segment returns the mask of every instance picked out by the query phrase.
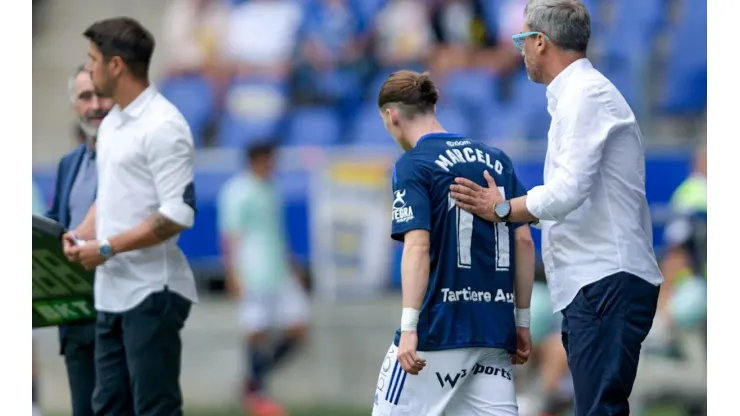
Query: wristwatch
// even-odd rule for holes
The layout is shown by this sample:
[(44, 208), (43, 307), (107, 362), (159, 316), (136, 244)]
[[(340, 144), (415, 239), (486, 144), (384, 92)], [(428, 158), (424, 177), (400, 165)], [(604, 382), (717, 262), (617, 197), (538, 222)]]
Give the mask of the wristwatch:
[(500, 218), (504, 222), (508, 222), (508, 219), (511, 212), (511, 208), (510, 201), (502, 201), (494, 205), (494, 212), (496, 216)]
[(112, 247), (109, 241), (108, 240), (104, 240), (99, 243), (99, 254), (106, 259), (110, 258), (114, 255)]

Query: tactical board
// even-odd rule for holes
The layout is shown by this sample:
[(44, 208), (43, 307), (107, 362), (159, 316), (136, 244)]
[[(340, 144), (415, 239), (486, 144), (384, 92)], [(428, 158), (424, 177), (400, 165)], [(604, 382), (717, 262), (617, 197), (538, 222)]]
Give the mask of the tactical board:
[(32, 328), (46, 327), (93, 320), (95, 316), (93, 297), (94, 272), (85, 270), (80, 265), (68, 262), (64, 256), (62, 249), (61, 238), (65, 230), (59, 223), (44, 217), (33, 215), (32, 226), (32, 303), (33, 316)]

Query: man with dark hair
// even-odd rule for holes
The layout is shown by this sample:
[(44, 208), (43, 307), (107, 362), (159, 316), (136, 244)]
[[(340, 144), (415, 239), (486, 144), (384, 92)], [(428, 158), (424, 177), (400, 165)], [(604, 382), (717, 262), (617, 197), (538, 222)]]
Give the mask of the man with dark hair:
[[(282, 217), (283, 213), (281, 201), (271, 180), (274, 169), (276, 148), (272, 143), (262, 142), (249, 147), (246, 152), (249, 172), (238, 173), (225, 184), (219, 196), (218, 209), (220, 230), (223, 248), (227, 290), (240, 305), (239, 317), (246, 339), (249, 366), (246, 370), (243, 407), (250, 415), (283, 415), (281, 407), (267, 398), (264, 381), (267, 375), (305, 340), (308, 320), (308, 299), (291, 264)], [(278, 333), (277, 338), (271, 336)]]
[(179, 384), (182, 347), (180, 333), (197, 296), (193, 275), (185, 257), (177, 245), (177, 235), (194, 224), (195, 194), (193, 183), (193, 144), (191, 132), (181, 113), (149, 83), (148, 70), (154, 47), (153, 36), (137, 22), (129, 18), (112, 18), (95, 23), (83, 33), (90, 42), (88, 66), (97, 96), (110, 97), (115, 105), (100, 127), (96, 146), (99, 187), (96, 200), (80, 225), (64, 236), (64, 249), (68, 259), (79, 262), (88, 269), (96, 268), (95, 301), (97, 312), (95, 347), (96, 385), (93, 397), (93, 408), (96, 415), (129, 415), (150, 416), (182, 414), (182, 396)]
[[(95, 201), (97, 186), (97, 177), (95, 144), (99, 126), (114, 104), (111, 99), (96, 96), (89, 72), (81, 65), (69, 79), (68, 88), (70, 103), (78, 119), (78, 126), (85, 138), (83, 142), (59, 161), (53, 203), (46, 215), (58, 222), (67, 229), (73, 229), (80, 224)], [(94, 322), (69, 325), (59, 327), (61, 353), (64, 357), (71, 397), (73, 416), (93, 416), (92, 397), (95, 384), (95, 366), (94, 362), (95, 330)]]

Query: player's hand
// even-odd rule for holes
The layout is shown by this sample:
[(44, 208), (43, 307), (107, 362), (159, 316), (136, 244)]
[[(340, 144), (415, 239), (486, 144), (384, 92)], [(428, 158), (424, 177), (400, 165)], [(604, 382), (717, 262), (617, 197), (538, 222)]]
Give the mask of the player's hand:
[(397, 358), (402, 367), (408, 374), (416, 375), (426, 366), (426, 360), (417, 357), (418, 335), (416, 331), (402, 331), (400, 337)]
[(516, 327), (517, 339), (517, 350), (516, 355), (512, 356), (512, 364), (519, 365), (526, 363), (528, 360), (532, 350), (532, 346), (531, 335), (529, 328), (523, 327)]
[(94, 240), (92, 241), (86, 241), (84, 245), (77, 245), (70, 250), (73, 257), (76, 257), (78, 262), (87, 270), (91, 270), (105, 262), (106, 258), (99, 254), (99, 242)]
[(66, 258), (71, 262), (77, 262), (78, 258), (73, 250), (76, 245), (76, 240), (72, 231), (64, 234), (62, 238), (63, 248), (63, 252)]
[(483, 187), (468, 179), (459, 177), (455, 178), (455, 184), (450, 186), (451, 193), (451, 197), (456, 200), (456, 205), (466, 211), (474, 214), (490, 222), (500, 222), (501, 220), (494, 214), (494, 207), (496, 203), (504, 201), (504, 199), (497, 187), (495, 181), (488, 171), (484, 171), (484, 177), (487, 183), (487, 187)]

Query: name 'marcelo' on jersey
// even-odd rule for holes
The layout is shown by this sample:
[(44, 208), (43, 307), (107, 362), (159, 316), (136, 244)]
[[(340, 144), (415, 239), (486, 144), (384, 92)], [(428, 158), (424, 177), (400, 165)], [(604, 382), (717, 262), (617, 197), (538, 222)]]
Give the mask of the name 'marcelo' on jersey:
[[(502, 151), (451, 133), (434, 133), (422, 137), (414, 148), (405, 153), (394, 165), (393, 180), (392, 239), (403, 241), (405, 233), (418, 229), (428, 230), (430, 234), (430, 271), (428, 288), (423, 301), (417, 329), (419, 341), (418, 350), (425, 351), (475, 347), (500, 348), (516, 352), (516, 332), (514, 318), (514, 228), (521, 224), (491, 223), (459, 208), (451, 198), (449, 189), (456, 177), (464, 177), (487, 187), (483, 173), (486, 169), (493, 177), (504, 198), (509, 199), (526, 195), (526, 191), (517, 178), (510, 160)], [(397, 346), (400, 334), (398, 329), (395, 340)]]

